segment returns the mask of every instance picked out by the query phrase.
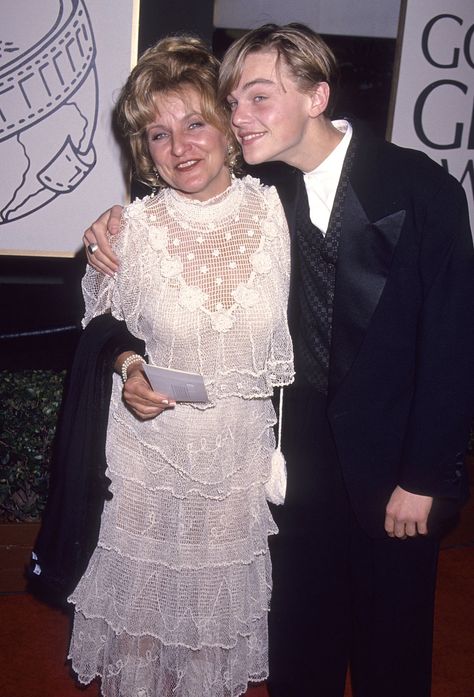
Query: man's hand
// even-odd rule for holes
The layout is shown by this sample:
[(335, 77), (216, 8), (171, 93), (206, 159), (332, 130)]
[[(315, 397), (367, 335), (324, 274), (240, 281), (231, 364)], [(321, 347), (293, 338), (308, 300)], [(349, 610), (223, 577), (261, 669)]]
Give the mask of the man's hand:
[(87, 255), (88, 263), (96, 270), (107, 275), (111, 276), (118, 270), (119, 260), (112, 250), (107, 238), (107, 234), (114, 235), (118, 233), (120, 229), (120, 221), (123, 208), (119, 205), (115, 205), (103, 213), (85, 232), (83, 236), (83, 241)]
[(164, 395), (153, 391), (140, 365), (132, 364), (128, 370), (128, 378), (124, 385), (122, 395), (124, 401), (130, 410), (141, 420), (146, 420), (153, 419), (167, 409), (174, 408), (177, 403)]
[(433, 497), (410, 493), (397, 485), (391, 496), (386, 508), (385, 525), (385, 530), (390, 537), (396, 537), (400, 539), (404, 539), (420, 534), (424, 535), (428, 533), (427, 521), (433, 502)]

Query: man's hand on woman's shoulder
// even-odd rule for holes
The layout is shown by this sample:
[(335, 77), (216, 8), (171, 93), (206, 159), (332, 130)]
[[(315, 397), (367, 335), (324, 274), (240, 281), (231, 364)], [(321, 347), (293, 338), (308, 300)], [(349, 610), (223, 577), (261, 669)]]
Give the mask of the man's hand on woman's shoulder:
[(118, 233), (120, 229), (120, 223), (123, 206), (115, 205), (103, 213), (84, 233), (83, 240), (88, 262), (93, 268), (102, 273), (111, 276), (118, 270), (119, 260), (112, 250), (106, 235), (114, 235)]

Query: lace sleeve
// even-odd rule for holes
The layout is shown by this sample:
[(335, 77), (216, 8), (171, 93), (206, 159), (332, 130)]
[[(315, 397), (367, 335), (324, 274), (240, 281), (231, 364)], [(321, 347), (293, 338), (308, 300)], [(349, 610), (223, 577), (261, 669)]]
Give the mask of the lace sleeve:
[(288, 324), (288, 307), (290, 272), (290, 240), (288, 226), (282, 205), (275, 187), (270, 187), (267, 192), (268, 214), (266, 225), (271, 232), (273, 239), (272, 245), (280, 279), (280, 292), (275, 294), (276, 311), (278, 315), (272, 337), (268, 365), (271, 375), (271, 379), (274, 386), (280, 386), (292, 383), (294, 379), (293, 350)]
[(289, 289), (290, 265), (290, 236), (285, 213), (276, 188), (272, 186), (268, 188), (267, 196), (268, 210), (268, 214), (267, 225), (273, 225), (276, 231), (276, 243), (280, 253), (276, 255), (282, 275), (286, 280), (286, 292), (288, 295)]
[(85, 306), (85, 313), (82, 322), (83, 328), (96, 316), (109, 312), (118, 319), (126, 321), (129, 330), (139, 338), (143, 338), (140, 334), (138, 327), (139, 319), (139, 308), (144, 276), (143, 269), (142, 239), (144, 232), (144, 219), (136, 214), (141, 202), (136, 202), (124, 209), (119, 233), (109, 239), (112, 248), (120, 260), (120, 269), (112, 278), (103, 274), (88, 266), (82, 281), (82, 290)]
[(84, 329), (92, 319), (97, 316), (111, 311), (111, 301), (117, 278), (104, 275), (88, 265), (84, 276), (82, 280), (82, 291), (85, 308), (82, 324)]

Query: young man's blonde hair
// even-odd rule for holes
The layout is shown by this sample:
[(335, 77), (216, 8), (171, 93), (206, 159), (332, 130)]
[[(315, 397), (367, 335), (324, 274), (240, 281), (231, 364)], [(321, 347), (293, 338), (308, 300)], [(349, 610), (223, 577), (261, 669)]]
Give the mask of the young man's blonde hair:
[(337, 63), (333, 52), (320, 36), (310, 28), (300, 23), (291, 23), (286, 25), (267, 24), (250, 31), (233, 43), (225, 53), (221, 66), (219, 81), (219, 99), (223, 101), (238, 84), (242, 71), (245, 58), (252, 53), (275, 50), (277, 54), (277, 69), (279, 61), (284, 61), (302, 93), (308, 91), (321, 82), (329, 83), (331, 97), (325, 114), (330, 115), (334, 98), (333, 94), (337, 79)]
[(228, 165), (232, 167), (235, 163), (239, 148), (230, 129), (228, 116), (225, 107), (217, 98), (217, 87), (219, 63), (204, 41), (192, 35), (184, 34), (163, 38), (142, 54), (121, 91), (115, 110), (116, 122), (122, 136), (128, 144), (137, 179), (152, 187), (167, 185), (158, 178), (148, 148), (146, 127), (154, 121), (156, 114), (155, 95), (160, 94), (176, 94), (182, 97), (185, 89), (190, 87), (196, 90), (200, 98), (201, 113), (205, 121), (218, 129), (226, 135), (229, 143)]

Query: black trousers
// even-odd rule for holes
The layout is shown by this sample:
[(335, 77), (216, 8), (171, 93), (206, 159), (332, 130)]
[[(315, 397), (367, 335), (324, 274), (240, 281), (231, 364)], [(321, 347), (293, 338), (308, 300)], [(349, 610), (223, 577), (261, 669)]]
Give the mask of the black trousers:
[(426, 537), (401, 540), (388, 538), (372, 539), (360, 527), (351, 509), (326, 414), (326, 399), (315, 392), (291, 387), (285, 395), (283, 449), (287, 459), (288, 487), (285, 505), (271, 508), (281, 532), (270, 539), (274, 584), (269, 620), (270, 642), (270, 669), (269, 692), (274, 697), (343, 697), (347, 669), (350, 665), (354, 697), (428, 697), (430, 693), (433, 615), (436, 572), (439, 543), (435, 538)]

